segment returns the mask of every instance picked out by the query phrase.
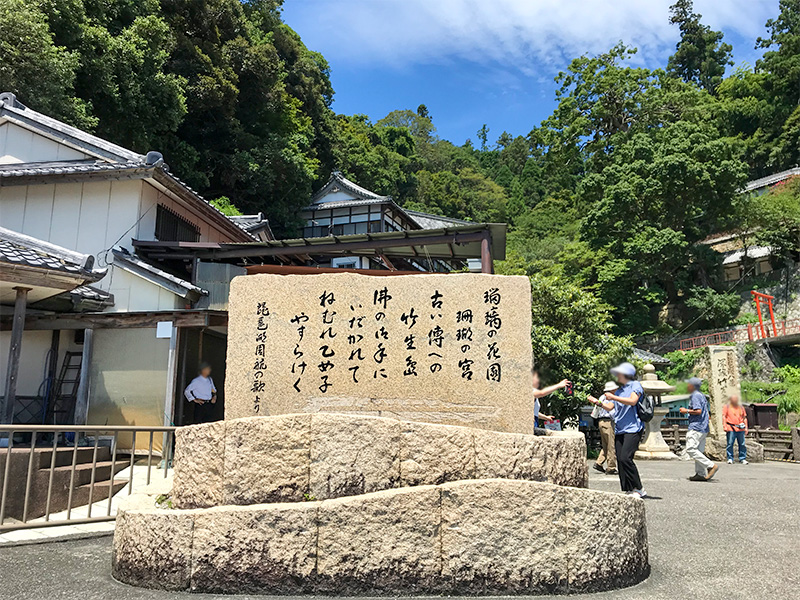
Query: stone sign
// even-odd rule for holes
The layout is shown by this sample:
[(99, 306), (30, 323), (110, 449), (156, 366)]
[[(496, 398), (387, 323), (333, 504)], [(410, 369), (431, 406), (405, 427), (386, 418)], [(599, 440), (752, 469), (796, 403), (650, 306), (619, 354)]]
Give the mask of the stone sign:
[(710, 437), (722, 439), (726, 436), (723, 429), (722, 408), (728, 400), (731, 395), (740, 395), (740, 386), (738, 362), (735, 347), (727, 346), (708, 346), (708, 377), (710, 429)]
[(479, 274), (419, 275), (378, 277), (346, 273), (299, 276), (255, 275), (234, 278), (230, 293), (225, 419), (320, 411), (377, 415), (514, 432), (532, 432), (534, 403), (530, 374), (532, 355), (530, 339), (531, 313), (530, 287), (528, 278)]

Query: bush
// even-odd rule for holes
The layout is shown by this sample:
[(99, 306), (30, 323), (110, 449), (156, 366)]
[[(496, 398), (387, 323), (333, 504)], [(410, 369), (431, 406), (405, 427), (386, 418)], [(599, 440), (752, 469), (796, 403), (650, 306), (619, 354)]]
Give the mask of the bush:
[(697, 364), (703, 353), (703, 349), (696, 349), (687, 351), (675, 351), (663, 355), (670, 360), (671, 364), (666, 370), (664, 374), (664, 379), (671, 383), (680, 382), (687, 378), (692, 376)]
[(548, 406), (545, 412), (553, 413), (563, 421), (575, 421), (588, 393), (598, 394), (602, 389), (602, 385), (609, 377), (609, 368), (616, 363), (628, 359), (632, 350), (631, 338), (616, 336), (611, 333), (612, 324), (608, 308), (601, 303), (595, 295), (561, 278), (535, 275), (530, 278), (532, 290), (532, 328), (531, 337), (535, 364), (541, 374), (543, 386), (565, 378), (574, 382), (574, 396), (568, 396), (562, 392), (557, 392), (543, 401)]
[(740, 308), (740, 294), (733, 292), (719, 292), (707, 287), (693, 287), (692, 295), (686, 302), (686, 306), (694, 310), (697, 316), (697, 322), (704, 326), (715, 328), (723, 327), (732, 324)]

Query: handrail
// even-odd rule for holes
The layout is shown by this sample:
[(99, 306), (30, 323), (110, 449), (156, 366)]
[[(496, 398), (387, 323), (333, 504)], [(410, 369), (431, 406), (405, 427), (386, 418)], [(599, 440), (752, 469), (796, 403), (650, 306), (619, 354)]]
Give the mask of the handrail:
[(4, 424), (0, 424), (0, 432), (10, 431), (22, 433), (31, 432), (45, 433), (58, 432), (105, 432), (109, 431), (132, 432), (150, 431), (162, 433), (165, 432), (173, 432), (178, 428), (174, 426), (159, 426), (111, 425), (34, 425), (22, 424), (16, 425)]
[[(116, 492), (131, 494), (134, 488), (134, 474), (138, 472), (137, 485), (150, 485), (154, 453), (162, 459), (157, 468), (163, 468), (163, 477), (168, 478), (176, 426), (96, 425), (30, 425), (0, 424), (0, 436), (7, 441), (7, 446), (0, 449), (0, 463), (4, 464), (0, 493), (0, 533), (12, 530), (116, 520), (116, 514), (112, 514), (112, 503)], [(149, 436), (146, 461), (140, 463), (141, 472), (134, 469), (137, 460), (136, 439), (137, 433)], [(80, 438), (88, 435), (104, 433), (111, 438), (108, 452), (102, 452), (111, 458), (99, 460), (100, 434), (87, 444), (80, 444)], [(92, 516), (93, 503), (105, 502), (104, 486), (108, 493), (104, 516)], [(154, 451), (153, 440), (156, 433), (164, 434), (162, 452)], [(119, 436), (130, 432), (130, 449), (119, 447)], [(24, 444), (14, 443), (19, 434), (30, 434), (30, 442)], [(67, 445), (59, 445), (59, 437), (65, 434), (75, 435)], [(87, 506), (85, 516), (72, 514), (82, 506)], [(117, 475), (129, 469), (127, 480)], [(98, 476), (98, 469), (109, 469), (107, 481), (103, 470)], [(78, 461), (79, 451), (84, 451), (82, 461)], [(44, 445), (36, 445), (44, 435)], [(119, 454), (124, 456), (123, 461), (118, 461)], [(35, 476), (38, 484), (32, 485)], [(52, 513), (64, 512), (65, 516)], [(42, 457), (35, 461), (37, 453)], [(66, 460), (58, 464), (58, 458)]]

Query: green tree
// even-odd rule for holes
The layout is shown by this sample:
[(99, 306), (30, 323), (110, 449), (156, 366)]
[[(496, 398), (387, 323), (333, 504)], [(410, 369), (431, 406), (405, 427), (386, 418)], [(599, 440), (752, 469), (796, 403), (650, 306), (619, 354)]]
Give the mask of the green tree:
[(787, 260), (796, 260), (800, 254), (800, 176), (794, 176), (773, 186), (767, 193), (755, 198), (753, 208), (758, 216), (761, 227), (757, 232), (756, 237), (760, 243), (771, 247), (774, 255), (780, 262)]
[(420, 142), (427, 142), (431, 141), (435, 134), (435, 129), (426, 109), (424, 110), (425, 116), (410, 110), (396, 110), (391, 112), (385, 117), (375, 123), (375, 127), (383, 127), (406, 128), (413, 137)]
[(0, 89), (15, 93), (20, 101), (34, 109), (78, 127), (92, 131), (97, 124), (97, 119), (91, 115), (91, 104), (75, 96), (75, 87), (76, 72), (80, 65), (80, 56), (78, 52), (56, 44), (48, 25), (47, 16), (35, 3), (24, 0), (4, 0), (0, 5)]
[(701, 22), (702, 15), (693, 12), (693, 0), (678, 0), (670, 9), (670, 23), (678, 25), (681, 35), (674, 54), (668, 60), (667, 71), (688, 83), (693, 83), (713, 94), (722, 80), (727, 66), (734, 64), (731, 58), (732, 46), (723, 42), (723, 33), (712, 29)]
[[(535, 275), (530, 278), (532, 291), (532, 327), (531, 334), (534, 362), (545, 382), (568, 378), (576, 384), (573, 397), (560, 392), (548, 397), (548, 409), (563, 421), (575, 423), (587, 393), (596, 393), (609, 376), (609, 368), (630, 355), (632, 344), (629, 338), (613, 335), (610, 311), (594, 295), (561, 278)], [(505, 274), (522, 274), (518, 265), (510, 265)]]

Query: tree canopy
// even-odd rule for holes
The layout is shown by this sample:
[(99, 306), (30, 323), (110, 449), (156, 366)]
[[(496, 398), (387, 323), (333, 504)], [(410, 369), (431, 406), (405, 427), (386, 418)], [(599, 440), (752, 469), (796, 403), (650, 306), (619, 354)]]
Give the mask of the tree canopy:
[[(784, 258), (795, 256), (800, 246), (796, 180), (757, 198), (740, 193), (746, 181), (800, 164), (800, 0), (780, 0), (778, 14), (766, 22), (766, 34), (754, 42), (765, 54), (754, 66), (732, 67), (733, 48), (695, 12), (691, 0), (676, 0), (667, 17), (681, 36), (664, 68), (646, 69), (631, 61), (637, 50), (620, 43), (599, 54), (576, 57), (558, 74), (554, 113), (522, 135), (492, 132), (489, 123), (475, 123), (475, 141), (453, 142), (438, 137), (435, 114), (425, 105), (398, 108), (381, 118), (334, 114), (330, 67), (322, 55), (309, 49), (282, 18), (280, 0), (6, 0), (0, 4), (0, 89), (15, 92), (24, 104), (141, 152), (160, 149), (174, 172), (229, 213), (264, 211), (278, 236), (297, 234), (299, 209), (334, 169), (409, 208), (466, 220), (509, 222), (509, 260), (504, 267), (533, 276), (535, 290), (554, 304), (571, 304), (579, 312), (567, 318), (535, 308), (537, 324), (556, 319), (563, 327), (542, 328), (535, 342), (558, 376), (572, 376), (585, 362), (580, 381), (600, 381), (600, 363), (621, 353), (625, 343), (613, 336), (671, 329), (661, 315), (666, 305), (680, 303), (691, 311), (710, 306), (697, 323), (718, 324), (731, 318), (732, 297), (722, 284), (720, 257), (699, 242), (712, 234), (734, 230), (747, 233), (748, 243), (769, 244)], [(574, 360), (566, 354), (567, 343), (576, 352)]]

